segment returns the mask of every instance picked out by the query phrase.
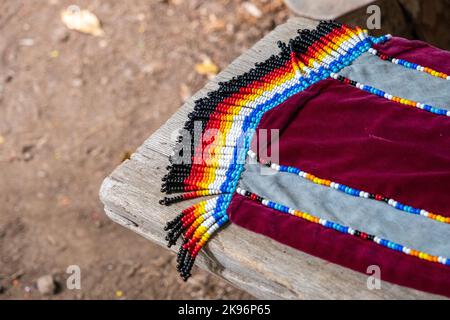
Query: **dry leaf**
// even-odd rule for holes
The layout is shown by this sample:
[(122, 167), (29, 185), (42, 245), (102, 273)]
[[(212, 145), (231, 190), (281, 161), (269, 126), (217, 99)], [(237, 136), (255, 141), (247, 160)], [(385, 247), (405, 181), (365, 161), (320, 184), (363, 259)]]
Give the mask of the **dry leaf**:
[(60, 54), (58, 50), (52, 50), (50, 53), (50, 57), (53, 58), (58, 58)]
[(217, 74), (219, 70), (218, 66), (212, 62), (209, 58), (205, 58), (202, 63), (196, 64), (195, 69), (195, 71), (199, 74), (204, 75), (213, 76)]
[(105, 34), (101, 27), (99, 19), (91, 12), (87, 10), (81, 10), (77, 5), (71, 5), (65, 10), (61, 12), (61, 18), (62, 22), (66, 25), (66, 27), (72, 30), (76, 30), (80, 32), (90, 34), (96, 36), (101, 36)]

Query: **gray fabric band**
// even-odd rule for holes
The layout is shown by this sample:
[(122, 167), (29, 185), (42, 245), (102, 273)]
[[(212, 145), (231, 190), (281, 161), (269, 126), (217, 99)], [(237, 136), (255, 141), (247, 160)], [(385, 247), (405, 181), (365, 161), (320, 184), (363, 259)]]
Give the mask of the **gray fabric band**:
[(260, 175), (261, 164), (247, 164), (240, 181), (239, 187), (259, 195), (272, 201), (285, 205), (289, 207), (307, 212), (315, 216), (345, 225), (398, 243), (430, 254), (450, 257), (450, 225), (420, 216), (409, 214), (391, 207), (383, 202), (351, 196), (325, 186), (315, 184), (303, 178), (291, 173), (280, 172), (270, 175)]
[[(450, 225), (437, 222), (433, 220), (399, 211), (384, 203), (372, 200), (353, 197), (330, 188), (323, 186), (317, 185), (294, 174), (280, 172), (273, 175), (260, 175), (260, 164), (247, 165), (241, 178), (240, 187), (268, 199), (290, 207), (296, 209), (308, 212), (313, 215), (339, 223), (398, 243), (430, 254), (450, 257)], [(433, 106), (450, 110), (450, 81), (443, 80), (418, 71), (406, 68), (381, 59), (368, 53), (364, 53), (358, 60), (354, 61), (352, 65), (343, 69), (339, 74), (361, 83), (366, 84), (400, 97), (428, 104)]]
[(349, 66), (340, 71), (339, 74), (346, 77), (364, 84), (369, 85), (393, 95), (419, 102), (428, 104), (432, 106), (445, 109), (450, 110), (450, 81), (444, 80), (419, 71), (406, 68), (381, 59), (378, 57), (366, 52)]

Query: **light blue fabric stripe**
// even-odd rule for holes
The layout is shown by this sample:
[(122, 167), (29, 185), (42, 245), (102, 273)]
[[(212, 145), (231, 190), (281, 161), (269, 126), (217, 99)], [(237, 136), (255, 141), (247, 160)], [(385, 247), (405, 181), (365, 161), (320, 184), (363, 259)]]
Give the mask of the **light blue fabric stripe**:
[(450, 81), (441, 79), (419, 71), (406, 68), (381, 59), (367, 52), (363, 54), (349, 66), (342, 69), (339, 74), (348, 78), (384, 91), (390, 94), (415, 101), (428, 104), (434, 107), (450, 110)]
[(258, 164), (247, 164), (240, 181), (239, 187), (286, 206), (307, 212), (319, 217), (354, 228), (433, 255), (450, 256), (450, 225), (441, 223), (424, 217), (408, 214), (395, 209), (384, 203), (378, 201), (350, 196), (324, 186), (315, 184), (292, 173), (280, 172), (270, 175), (261, 175), (259, 170), (263, 167)]

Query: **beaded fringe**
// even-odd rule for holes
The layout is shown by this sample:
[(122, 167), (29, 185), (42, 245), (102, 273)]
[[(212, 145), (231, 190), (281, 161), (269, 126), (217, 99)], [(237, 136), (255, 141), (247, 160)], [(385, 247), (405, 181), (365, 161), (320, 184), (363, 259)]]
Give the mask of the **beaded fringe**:
[[(281, 52), (256, 65), (246, 73), (235, 77), (226, 82), (219, 83), (219, 88), (195, 102), (194, 110), (190, 113), (183, 129), (193, 137), (195, 133), (196, 124), (200, 122), (202, 134), (212, 129), (220, 132), (220, 137), (203, 147), (203, 142), (194, 145), (194, 141), (183, 141), (183, 135), (179, 136), (175, 150), (183, 150), (183, 143), (189, 144), (189, 155), (175, 154), (189, 159), (188, 163), (178, 163), (171, 157), (168, 172), (163, 179), (161, 191), (175, 196), (167, 196), (159, 202), (164, 205), (204, 196), (215, 196), (207, 200), (202, 201), (184, 210), (174, 219), (166, 224), (168, 247), (175, 245), (180, 236), (184, 240), (177, 255), (178, 271), (185, 281), (190, 277), (196, 256), (212, 235), (228, 221), (226, 210), (236, 189), (240, 175), (244, 169), (245, 159), (250, 146), (252, 134), (245, 134), (255, 130), (263, 114), (304, 89), (349, 65), (363, 53), (368, 51), (374, 43), (389, 40), (369, 37), (366, 30), (357, 27), (353, 28), (331, 21), (321, 21), (315, 30), (299, 30), (298, 35), (287, 43), (277, 42)], [(201, 159), (207, 147), (210, 151), (205, 159)]]

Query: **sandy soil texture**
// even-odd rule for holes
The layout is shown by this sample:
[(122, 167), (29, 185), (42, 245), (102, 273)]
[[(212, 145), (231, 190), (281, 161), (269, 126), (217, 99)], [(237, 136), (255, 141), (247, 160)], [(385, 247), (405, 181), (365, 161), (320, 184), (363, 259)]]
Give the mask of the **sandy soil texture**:
[[(186, 285), (179, 279), (175, 269), (174, 255), (108, 220), (104, 214), (98, 196), (101, 180), (175, 111), (187, 97), (205, 84), (208, 77), (199, 73), (194, 66), (209, 59), (221, 69), (275, 26), (285, 21), (289, 14), (281, 0), (238, 1), (234, 0), (140, 0), (118, 1), (96, 0), (2, 0), (0, 7), (0, 299), (93, 299), (249, 298), (246, 294), (199, 269)], [(60, 20), (60, 12), (72, 3), (92, 11), (101, 21), (105, 36), (96, 37), (67, 29)], [(68, 265), (78, 265), (81, 269), (81, 290), (69, 290), (66, 286)], [(44, 295), (37, 289), (36, 280), (45, 275), (51, 275), (57, 285), (55, 294)]]

